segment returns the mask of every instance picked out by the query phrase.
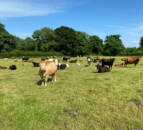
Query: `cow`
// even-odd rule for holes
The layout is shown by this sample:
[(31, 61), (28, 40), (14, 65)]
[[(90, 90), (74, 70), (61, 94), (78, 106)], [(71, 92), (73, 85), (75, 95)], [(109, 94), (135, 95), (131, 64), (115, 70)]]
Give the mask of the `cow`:
[(50, 61), (44, 60), (46, 61), (42, 61), (39, 63), (40, 67), (39, 74), (41, 78), (42, 82), (42, 86), (43, 85), (47, 86), (48, 77), (51, 76), (52, 76), (52, 81), (56, 81), (56, 75), (57, 67), (57, 63), (53, 62), (55, 61)]
[(77, 59), (73, 60), (70, 60), (69, 63), (76, 63), (77, 61)]
[(93, 59), (91, 57), (87, 57), (88, 66), (89, 65), (92, 63)]
[(113, 64), (115, 60), (115, 58), (111, 58), (109, 59), (103, 59), (101, 60), (102, 64), (102, 66), (106, 65), (110, 66), (108, 67), (112, 69)]
[(62, 60), (67, 62), (69, 58), (70, 60), (70, 57), (63, 57), (63, 59)]
[(63, 70), (68, 67), (70, 66), (67, 64), (60, 64), (59, 62), (58, 66), (58, 70), (61, 70), (59, 69)]
[(35, 62), (31, 62), (33, 63), (33, 67), (39, 67), (39, 63)]
[(30, 59), (27, 57), (23, 57), (22, 60), (22, 62), (26, 62)]
[(0, 69), (7, 69), (7, 67), (0, 66)]
[(8, 68), (11, 70), (16, 70), (17, 69), (16, 65), (12, 65)]
[(116, 64), (113, 66), (119, 67), (123, 67), (125, 65), (122, 63), (118, 64)]
[(138, 56), (132, 56), (134, 57), (121, 58), (121, 61), (124, 61), (124, 66), (127, 67), (127, 64), (134, 64), (135, 67), (138, 63), (140, 59), (140, 57)]
[(99, 73), (110, 72), (110, 68), (106, 67), (108, 66), (103, 66), (98, 64), (96, 65), (98, 72)]

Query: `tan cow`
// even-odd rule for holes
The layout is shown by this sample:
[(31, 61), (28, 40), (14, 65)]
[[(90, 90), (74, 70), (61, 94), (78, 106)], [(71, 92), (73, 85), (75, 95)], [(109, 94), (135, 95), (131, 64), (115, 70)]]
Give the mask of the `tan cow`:
[(56, 81), (56, 77), (57, 65), (55, 61), (50, 61), (44, 60), (46, 61), (41, 61), (39, 65), (40, 65), (40, 68), (39, 73), (41, 77), (42, 82), (42, 86), (43, 85), (47, 86), (48, 77), (51, 76), (52, 76), (52, 81)]

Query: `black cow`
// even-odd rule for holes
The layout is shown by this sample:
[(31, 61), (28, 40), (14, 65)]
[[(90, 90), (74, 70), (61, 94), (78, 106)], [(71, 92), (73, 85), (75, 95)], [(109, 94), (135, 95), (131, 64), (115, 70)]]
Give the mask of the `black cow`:
[(26, 62), (30, 59), (27, 57), (23, 57), (22, 60), (22, 62)]
[(98, 73), (110, 72), (110, 68), (109, 68), (106, 66), (102, 66), (98, 64), (96, 65), (97, 67)]
[(63, 70), (68, 67), (70, 66), (67, 64), (59, 64), (58, 66), (58, 70), (61, 70), (59, 69)]
[(35, 62), (32, 62), (34, 67), (39, 67), (39, 63)]
[(63, 57), (63, 59), (62, 60), (67, 62), (69, 58), (70, 60), (70, 57)]
[(110, 66), (108, 67), (112, 69), (112, 66), (115, 60), (115, 58), (111, 58), (109, 59), (103, 59), (101, 60), (102, 64), (102, 66), (106, 65)]
[(17, 69), (16, 65), (12, 65), (8, 68), (11, 70), (16, 70)]

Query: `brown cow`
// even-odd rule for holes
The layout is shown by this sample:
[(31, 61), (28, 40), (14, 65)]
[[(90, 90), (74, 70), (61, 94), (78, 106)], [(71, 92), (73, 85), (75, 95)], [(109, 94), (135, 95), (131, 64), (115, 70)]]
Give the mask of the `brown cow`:
[(127, 64), (134, 64), (136, 66), (138, 63), (140, 59), (140, 57), (138, 56), (132, 56), (134, 57), (122, 58), (121, 61), (124, 61), (124, 66), (128, 67), (127, 66)]

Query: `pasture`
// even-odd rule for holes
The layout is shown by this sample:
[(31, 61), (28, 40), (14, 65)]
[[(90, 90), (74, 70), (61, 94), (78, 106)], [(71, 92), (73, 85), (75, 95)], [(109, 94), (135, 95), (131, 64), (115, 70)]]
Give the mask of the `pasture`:
[[(33, 67), (33, 63), (22, 63), (22, 59), (18, 59), (15, 63), (13, 58), (8, 60), (0, 59), (0, 66), (4, 66), (8, 67), (13, 64), (17, 65), (17, 70), (10, 70), (6, 69), (0, 70), (0, 129), (3, 130), (142, 130), (143, 128), (143, 58), (136, 67), (132, 64), (127, 67), (116, 67), (113, 65), (111, 72), (107, 73), (98, 73), (94, 63), (89, 67), (87, 64), (86, 57), (82, 57), (82, 62), (78, 65), (73, 63), (69, 63), (70, 67), (63, 70), (58, 70), (57, 75), (57, 82), (53, 82), (49, 81), (46, 87), (39, 85), (40, 76), (38, 75), (39, 67)], [(116, 59), (114, 64), (117, 64), (122, 63), (121, 57), (115, 57)], [(40, 61), (40, 58), (33, 58), (33, 60), (37, 62)]]

